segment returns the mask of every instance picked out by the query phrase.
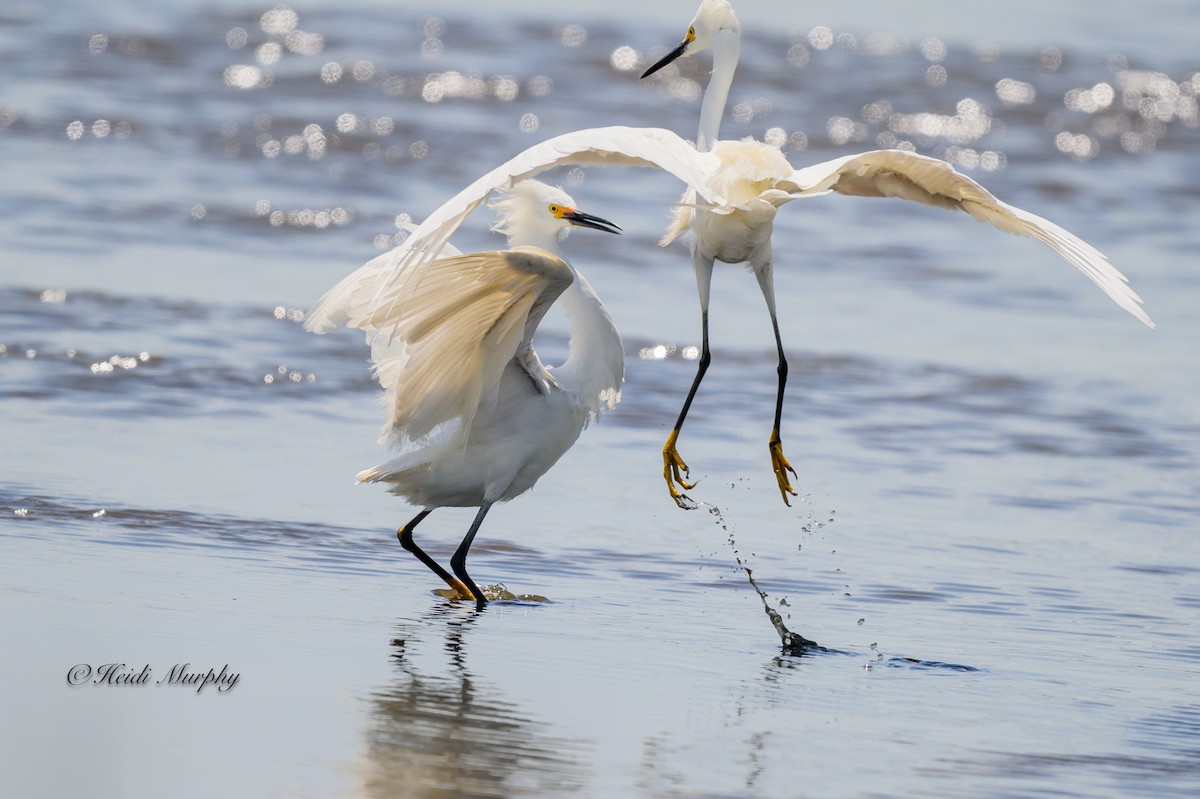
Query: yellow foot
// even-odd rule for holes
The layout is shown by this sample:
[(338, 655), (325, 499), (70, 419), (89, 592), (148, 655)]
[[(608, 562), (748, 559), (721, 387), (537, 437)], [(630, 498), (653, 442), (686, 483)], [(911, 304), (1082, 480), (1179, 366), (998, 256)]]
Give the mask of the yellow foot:
[(790, 506), (788, 495), (796, 496), (798, 494), (791, 484), (787, 473), (791, 472), (792, 476), (796, 476), (796, 472), (782, 452), (781, 442), (778, 431), (774, 431), (769, 443), (772, 465), (784, 503)]
[(466, 600), (475, 601), (475, 596), (461, 581), (455, 578), (452, 578), (446, 582), (449, 586), (449, 590), (443, 589), (435, 589), (434, 593), (451, 600)]
[(681, 492), (677, 486), (686, 490), (691, 490), (696, 484), (687, 482), (688, 468), (676, 449), (675, 443), (679, 432), (675, 430), (670, 435), (663, 449), (664, 470), (663, 475), (672, 498), (681, 509), (693, 509), (697, 507), (696, 503), (689, 497)]

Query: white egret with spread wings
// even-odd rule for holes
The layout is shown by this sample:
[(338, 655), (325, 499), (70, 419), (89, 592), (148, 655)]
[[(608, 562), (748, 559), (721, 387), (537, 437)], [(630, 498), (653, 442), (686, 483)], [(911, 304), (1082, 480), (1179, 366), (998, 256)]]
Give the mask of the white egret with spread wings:
[[(608, 312), (585, 278), (558, 254), (560, 240), (575, 226), (619, 233), (611, 222), (579, 211), (565, 191), (528, 179), (501, 193), (492, 204), (501, 214), (495, 229), (507, 235), (511, 250), (462, 255), (445, 241), (421, 278), (404, 284), (404, 297), (396, 297), (370, 275), (356, 273), (329, 292), (309, 314), (306, 328), (324, 333), (333, 318), (366, 331), (375, 374), (384, 391), (388, 417), (380, 440), (400, 450), (395, 458), (358, 474), (358, 482), (380, 482), (423, 510), (397, 533), (401, 544), (450, 586), (456, 594), (484, 606), (487, 598), (466, 571), (466, 556), (490, 506), (525, 493), (572, 446), (587, 423), (618, 403), (624, 368), (621, 340)], [(414, 542), (414, 528), (437, 507), (479, 507), (471, 526), (450, 561), (453, 576)], [(548, 309), (558, 300), (570, 319), (571, 338), (567, 360), (558, 367), (544, 367), (533, 345), (533, 336)]]
[(702, 102), (696, 149), (716, 158), (708, 185), (712, 193), (723, 195), (724, 203), (698, 203), (693, 188), (684, 193), (674, 221), (661, 242), (664, 246), (688, 230), (692, 232), (691, 253), (701, 304), (702, 344), (696, 375), (674, 426), (663, 448), (664, 474), (671, 496), (681, 508), (693, 506), (680, 488), (689, 490), (688, 468), (676, 449), (677, 438), (709, 363), (708, 314), (711, 276), (715, 261), (748, 264), (758, 280), (770, 316), (778, 357), (778, 387), (769, 450), (778, 486), (785, 503), (795, 492), (787, 473), (796, 474), (782, 451), (780, 425), (788, 369), (777, 319), (773, 279), (775, 259), (770, 240), (777, 208), (790, 200), (832, 192), (863, 197), (894, 197), (965, 212), (1006, 232), (1040, 239), (1078, 268), (1119, 305), (1152, 328), (1153, 324), (1140, 306), (1141, 300), (1126, 284), (1126, 279), (1093, 247), (1049, 221), (998, 200), (976, 182), (960, 174), (947, 162), (901, 150), (880, 150), (839, 158), (795, 171), (778, 148), (753, 140), (719, 141), (718, 133), (740, 52), (740, 27), (728, 0), (702, 0), (682, 42), (643, 73), (644, 79), (677, 59), (712, 49), (714, 66)]

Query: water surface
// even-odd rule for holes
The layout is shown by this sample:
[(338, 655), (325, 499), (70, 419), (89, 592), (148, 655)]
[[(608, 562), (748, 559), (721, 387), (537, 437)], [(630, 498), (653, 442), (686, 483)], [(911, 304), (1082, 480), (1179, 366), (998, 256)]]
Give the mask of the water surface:
[[(906, 145), (950, 159), (1005, 200), (1051, 218), (1097, 245), (1130, 277), (1160, 329), (1146, 331), (1046, 249), (949, 214), (893, 202), (824, 198), (785, 207), (776, 226), (777, 290), (792, 373), (783, 436), (802, 497), (782, 505), (766, 455), (775, 384), (774, 344), (756, 285), (739, 266), (716, 271), (712, 315), (714, 362), (680, 441), (703, 507), (679, 512), (661, 486), (659, 449), (692, 377), (699, 316), (685, 249), (654, 247), (679, 188), (666, 175), (618, 170), (552, 173), (585, 209), (625, 227), (621, 239), (577, 232), (566, 245), (621, 327), (629, 365), (623, 400), (527, 496), (492, 511), (471, 555), (476, 578), (551, 601), (495, 603), (480, 615), (434, 596), (435, 579), (396, 545), (394, 530), (416, 512), (353, 474), (378, 462), (379, 410), (359, 336), (304, 334), (301, 314), (326, 287), (394, 241), (402, 213), (418, 220), (467, 182), (540, 138), (595, 124), (658, 124), (692, 136), (708, 62), (700, 57), (641, 83), (638, 68), (676, 42), (694, 9), (611, 4), (614, 13), (528, 1), (508, 12), (360, 2), (338, 7), (108, 2), (70, 12), (22, 1), (0, 11), (0, 153), (0, 455), (1, 766), (15, 795), (498, 796), (1193, 796), (1200, 788), (1197, 496), (1197, 226), (1197, 69), (1188, 7), (1163, 1), (1108, 15), (1039, 5), (1037, 26), (957, 10), (940, 16), (875, 7), (739, 2), (746, 42), (722, 135), (769, 137), (798, 165), (874, 147)], [(70, 668), (109, 662), (165, 677), (175, 664), (240, 674), (227, 692), (176, 685), (67, 685)], [(441, 509), (420, 528), (431, 553), (448, 559), (473, 512)], [(787, 626), (829, 649), (785, 653), (743, 564)], [(550, 363), (565, 353), (566, 320), (551, 315), (539, 346)], [(456, 240), (464, 250), (501, 246), (481, 215)]]

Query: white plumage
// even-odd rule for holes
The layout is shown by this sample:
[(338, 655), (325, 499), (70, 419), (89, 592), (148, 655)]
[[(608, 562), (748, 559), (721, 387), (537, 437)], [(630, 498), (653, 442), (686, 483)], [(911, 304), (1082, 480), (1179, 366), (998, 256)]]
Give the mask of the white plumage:
[(692, 184), (684, 194), (676, 214), (661, 243), (668, 244), (687, 230), (692, 230), (691, 256), (699, 287), (702, 315), (702, 350), (695, 379), (663, 451), (664, 475), (672, 498), (683, 508), (692, 504), (679, 489), (693, 487), (685, 481), (689, 470), (676, 449), (676, 439), (710, 360), (708, 345), (708, 309), (711, 274), (715, 261), (749, 264), (759, 283), (771, 317), (779, 357), (779, 377), (774, 424), (769, 442), (772, 465), (784, 502), (795, 493), (787, 473), (796, 474), (783, 455), (779, 431), (787, 368), (777, 321), (773, 282), (774, 260), (770, 241), (776, 209), (790, 200), (833, 192), (849, 196), (893, 197), (966, 213), (1003, 231), (1040, 240), (1068, 260), (1120, 306), (1150, 327), (1154, 326), (1125, 277), (1095, 248), (1048, 220), (998, 200), (975, 181), (959, 173), (947, 162), (901, 150), (880, 150), (845, 157), (794, 170), (777, 148), (752, 140), (718, 141), (718, 131), (740, 51), (740, 27), (728, 0), (703, 0), (681, 44), (644, 72), (646, 78), (673, 60), (712, 48), (714, 69), (703, 98), (697, 140), (698, 157), (709, 166), (708, 194), (723, 196), (725, 201), (703, 200), (704, 189)]
[[(571, 447), (587, 423), (618, 403), (624, 368), (621, 340), (606, 309), (584, 278), (555, 252), (571, 225), (618, 232), (613, 224), (581, 212), (563, 191), (529, 179), (504, 192), (494, 204), (501, 215), (496, 227), (507, 235), (512, 249), (463, 255), (443, 241), (438, 250), (448, 255), (423, 265), (422, 278), (391, 287), (374, 305), (367, 299), (353, 299), (345, 320), (364, 330), (388, 412), (381, 441), (399, 450), (397, 457), (357, 475), (360, 482), (379, 482), (424, 510), (398, 533), (401, 543), (461, 595), (474, 598), (481, 608), (486, 598), (464, 569), (467, 550), (491, 504), (524, 494)], [(448, 506), (481, 508), (452, 561), (453, 577), (413, 542), (413, 528), (434, 509)], [(543, 365), (533, 346), (534, 333), (553, 302), (562, 301), (572, 328), (567, 362), (551, 370)], [(309, 328), (321, 333), (329, 326), (309, 321)]]
[[(697, 158), (693, 147), (670, 131), (650, 128), (607, 127), (582, 130), (554, 137), (531, 147), (482, 176), (429, 215), (400, 246), (373, 259), (334, 286), (314, 305), (307, 317), (306, 328), (316, 333), (326, 332), (340, 326), (371, 327), (371, 315), (391, 313), (406, 300), (410, 283), (421, 280), (429, 264), (440, 256), (449, 239), (468, 216), (495, 191), (509, 188), (546, 170), (562, 165), (623, 166), (657, 167), (671, 173), (690, 186), (704, 190), (707, 176), (713, 165)], [(700, 191), (704, 199), (719, 203), (725, 198)]]

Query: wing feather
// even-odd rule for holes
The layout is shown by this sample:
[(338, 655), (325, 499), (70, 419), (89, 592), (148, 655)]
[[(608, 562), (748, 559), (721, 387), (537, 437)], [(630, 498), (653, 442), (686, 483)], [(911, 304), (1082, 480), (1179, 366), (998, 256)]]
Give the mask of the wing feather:
[(425, 278), (390, 317), (377, 312), (370, 320), (367, 337), (372, 349), (373, 368), (385, 394), (389, 415), (383, 438), (399, 445), (421, 439), (446, 421), (461, 420), (460, 435), (464, 443), (477, 410), (494, 405), (502, 373), (514, 356), (528, 349), (535, 329), (551, 304), (573, 281), (573, 272), (563, 260), (537, 247), (520, 247), (507, 251), (475, 253), (436, 261)]
[(442, 255), (448, 241), (469, 214), (495, 190), (508, 187), (551, 168), (564, 165), (653, 167), (672, 173), (711, 203), (724, 201), (707, 186), (707, 176), (716, 168), (713, 154), (697, 152), (691, 144), (669, 130), (615, 126), (580, 130), (554, 137), (529, 148), (482, 176), (430, 214), (399, 247), (380, 255), (342, 280), (319, 299), (307, 316), (305, 328), (321, 334), (340, 326), (376, 329), (379, 313), (388, 318), (416, 292), (415, 285), (425, 279), (429, 264)]
[(1083, 273), (1117, 304), (1151, 328), (1156, 326), (1141, 307), (1142, 298), (1127, 285), (1127, 278), (1098, 250), (1059, 226), (1041, 217), (1000, 201), (974, 180), (958, 172), (945, 161), (901, 150), (879, 150), (836, 159), (794, 171), (790, 179), (778, 182), (777, 187), (790, 192), (793, 197), (814, 196), (830, 192), (862, 197), (895, 197), (947, 209), (960, 210), (1007, 233), (1035, 238), (1053, 249)]

